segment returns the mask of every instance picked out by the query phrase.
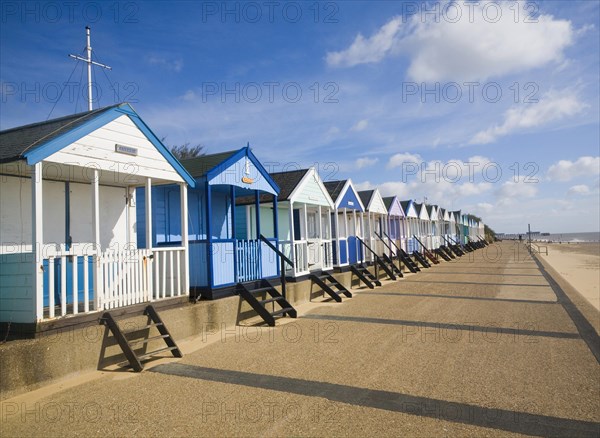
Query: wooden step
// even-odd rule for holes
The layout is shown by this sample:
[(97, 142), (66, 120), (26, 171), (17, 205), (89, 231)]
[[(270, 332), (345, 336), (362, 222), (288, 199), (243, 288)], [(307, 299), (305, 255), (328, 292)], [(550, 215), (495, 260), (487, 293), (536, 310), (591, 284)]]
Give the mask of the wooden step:
[[(106, 325), (116, 340), (131, 367), (137, 372), (141, 372), (143, 369), (142, 361), (158, 353), (170, 351), (174, 357), (182, 357), (183, 355), (157, 312), (153, 306), (149, 305), (143, 310), (143, 315), (147, 316), (152, 322), (143, 327), (132, 330), (127, 332), (123, 332), (110, 312), (105, 312), (100, 319), (100, 324)], [(138, 356), (131, 346), (148, 344), (149, 341), (163, 339), (167, 346), (158, 350)], [(159, 331), (159, 335), (143, 339), (127, 340), (126, 335), (154, 327)]]
[(272, 317), (277, 316), (282, 314), (286, 314), (290, 312), (295, 311), (295, 309), (291, 307), (286, 307), (288, 308), (283, 308), (270, 313)]
[[(275, 321), (274, 317), (280, 315), (288, 315), (293, 318), (297, 318), (297, 312), (289, 302), (279, 292), (275, 287), (266, 280), (262, 280), (260, 287), (251, 289), (243, 283), (239, 283), (237, 289), (239, 294), (269, 326), (275, 326)], [(264, 305), (275, 302), (281, 308), (271, 313)], [(267, 293), (271, 296), (262, 300), (257, 299), (255, 293)]]

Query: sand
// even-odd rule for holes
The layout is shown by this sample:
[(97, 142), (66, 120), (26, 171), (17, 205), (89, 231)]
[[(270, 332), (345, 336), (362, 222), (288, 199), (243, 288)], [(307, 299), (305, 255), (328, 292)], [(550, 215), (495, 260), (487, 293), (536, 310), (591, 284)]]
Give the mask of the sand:
[(548, 255), (541, 253), (541, 258), (546, 261), (574, 288), (593, 305), (596, 309), (600, 310), (600, 243), (564, 243), (562, 244), (548, 244)]

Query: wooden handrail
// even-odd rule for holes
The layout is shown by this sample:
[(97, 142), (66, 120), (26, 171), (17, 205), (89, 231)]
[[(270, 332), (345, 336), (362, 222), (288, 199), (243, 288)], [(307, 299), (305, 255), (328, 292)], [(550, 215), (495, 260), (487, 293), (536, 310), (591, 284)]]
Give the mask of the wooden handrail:
[(288, 258), (274, 245), (263, 235), (260, 233), (259, 238), (262, 242), (266, 243), (268, 247), (272, 249), (279, 256), (281, 261), (280, 266), (281, 291), (283, 297), (287, 299), (286, 286), (285, 263), (288, 263), (293, 271), (294, 267), (294, 263)]
[[(390, 249), (390, 252), (393, 252), (392, 248), (385, 242), (382, 236), (375, 231), (374, 232), (375, 234), (380, 240), (389, 251)], [(392, 240), (386, 235), (390, 241)]]
[(379, 257), (360, 237), (356, 236), (356, 238), (364, 247), (370, 251), (373, 256), (377, 259), (379, 259)]
[(261, 234), (259, 238), (265, 243), (278, 255), (287, 263), (293, 268), (294, 268), (294, 263), (286, 256), (274, 245), (267, 238)]
[(429, 251), (425, 245), (413, 234), (413, 238), (419, 243), (426, 252), (430, 252)]
[(400, 249), (395, 243), (393, 239), (384, 231), (382, 231), (383, 235), (388, 238), (390, 242), (396, 249), (399, 253), (401, 251), (401, 247)]

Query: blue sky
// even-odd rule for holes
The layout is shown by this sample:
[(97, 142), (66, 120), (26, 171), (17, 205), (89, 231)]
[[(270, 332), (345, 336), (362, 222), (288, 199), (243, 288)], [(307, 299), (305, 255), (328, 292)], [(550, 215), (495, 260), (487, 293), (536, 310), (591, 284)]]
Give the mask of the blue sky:
[[(203, 143), (208, 153), (237, 148), (249, 142), (256, 153), (273, 171), (317, 165), (324, 180), (350, 177), (362, 188), (379, 187), (383, 194), (423, 200), (480, 215), (497, 231), (520, 232), (528, 226), (547, 232), (592, 231), (599, 230), (599, 154), (600, 1), (511, 3), (357, 2), (78, 2), (2, 3), (0, 22), (1, 129), (66, 114), (85, 109), (85, 95), (68, 96), (78, 85), (63, 87), (72, 72), (71, 83), (80, 82), (82, 69), (66, 55), (83, 51), (85, 24), (92, 27), (92, 44), (98, 60), (114, 67), (111, 72), (94, 71), (100, 95), (94, 106), (103, 106), (127, 99), (166, 144)], [(67, 90), (53, 109), (58, 89)]]

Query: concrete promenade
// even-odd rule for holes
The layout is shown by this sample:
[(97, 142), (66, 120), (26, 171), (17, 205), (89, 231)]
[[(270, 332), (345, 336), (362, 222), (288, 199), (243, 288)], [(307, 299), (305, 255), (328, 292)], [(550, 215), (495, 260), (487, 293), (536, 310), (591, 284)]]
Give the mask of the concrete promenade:
[(314, 302), (299, 307), (299, 319), (280, 319), (276, 328), (241, 326), (225, 330), (206, 323), (205, 335), (180, 342), (185, 354), (184, 359), (163, 359), (149, 363), (141, 374), (118, 370), (91, 373), (70, 384), (55, 385), (1, 402), (0, 436), (45, 436), (398, 436), (421, 437), (444, 436), (600, 436), (600, 362), (597, 313), (580, 310), (575, 292), (563, 289), (516, 243), (506, 242), (483, 249), (373, 290), (363, 289), (342, 303)]

